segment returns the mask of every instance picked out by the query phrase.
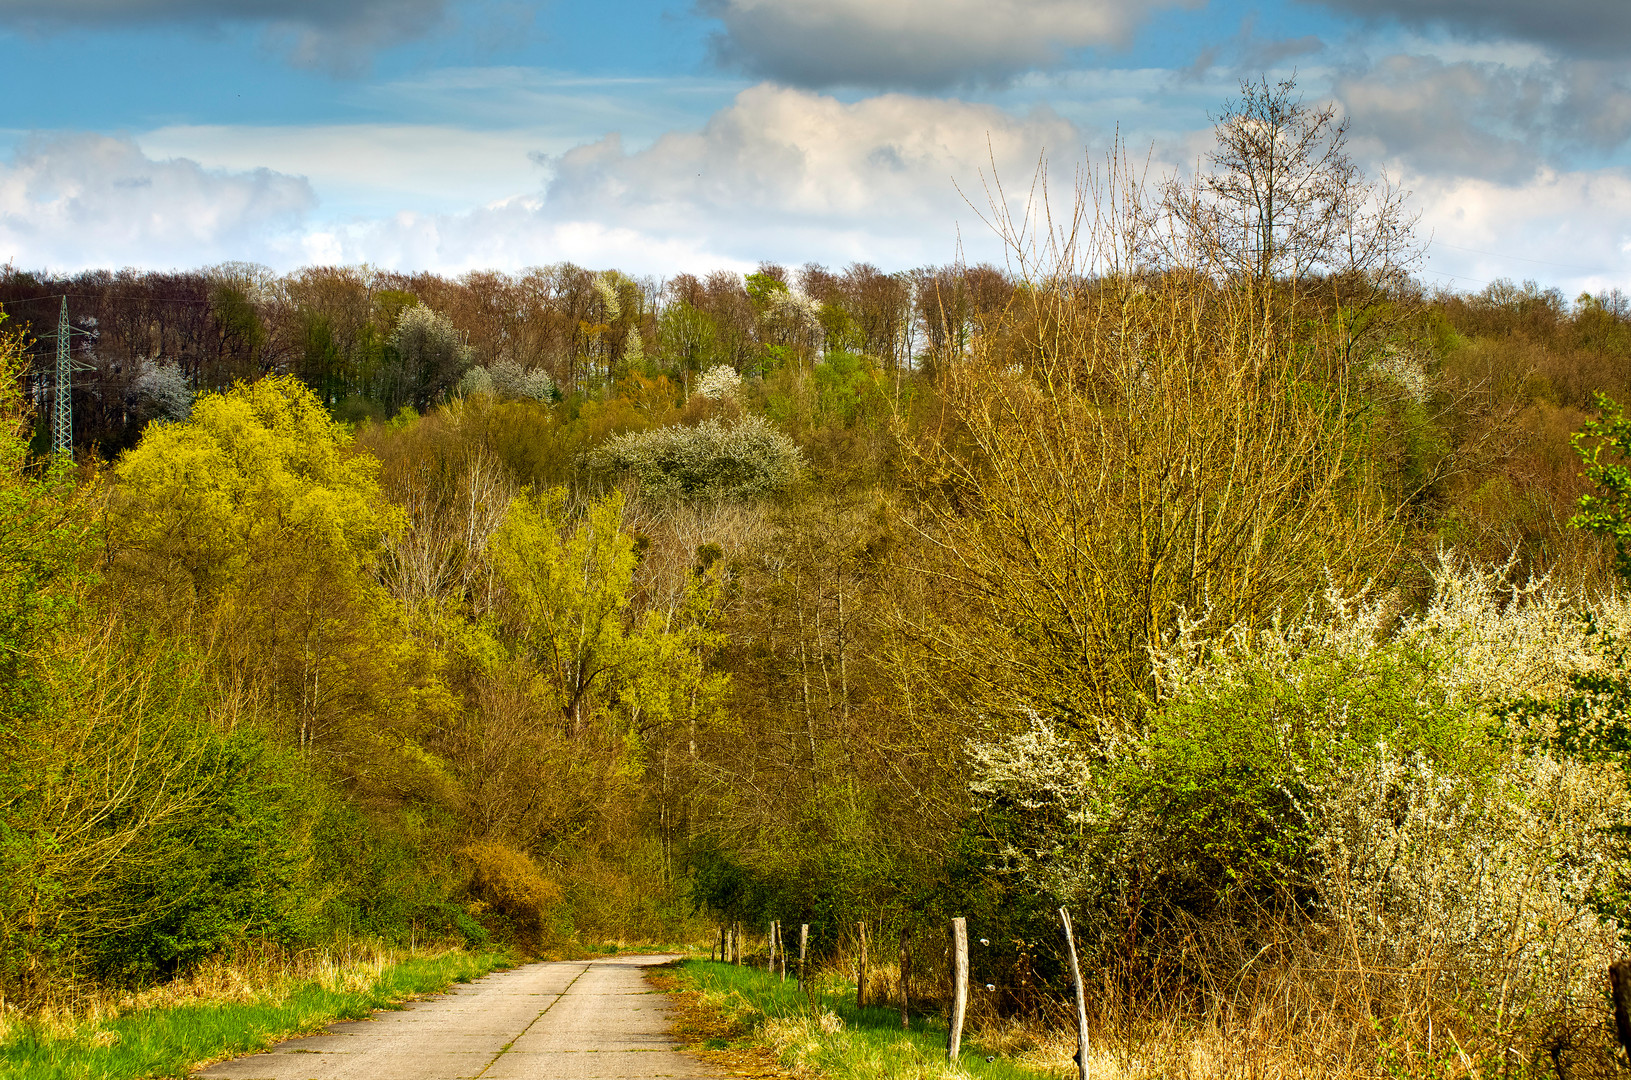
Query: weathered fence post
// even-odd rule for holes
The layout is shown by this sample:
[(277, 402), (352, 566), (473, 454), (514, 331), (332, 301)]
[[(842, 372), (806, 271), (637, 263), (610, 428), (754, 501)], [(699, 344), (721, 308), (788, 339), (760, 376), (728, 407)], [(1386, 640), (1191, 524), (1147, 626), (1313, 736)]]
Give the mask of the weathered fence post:
[(859, 947), (857, 989), (857, 1008), (863, 1007), (866, 1003), (866, 988), (868, 973), (868, 944), (866, 923), (863, 919), (857, 923)]
[(734, 956), (734, 961), (737, 966), (742, 966), (744, 962), (744, 936), (742, 924), (739, 920), (735, 925), (734, 932), (735, 943)]
[(899, 951), (901, 1022), (903, 1030), (909, 1030), (909, 948), (907, 934), (902, 930)]
[(808, 994), (806, 964), (809, 934), (809, 924), (805, 923), (801, 925), (800, 938), (800, 955), (798, 965), (798, 984), (800, 989)]
[(1088, 1059), (1089, 1039), (1084, 986), (1081, 974), (1071, 921), (1067, 909), (1062, 906), (1059, 911), (1062, 921), (1067, 947), (1067, 953), (1075, 1000), (1078, 1035), (1078, 1050), (1076, 1056), (1080, 1080), (1089, 1080), (1089, 1063)]
[(777, 920), (777, 937), (780, 959), (780, 975), (783, 982), (787, 981), (787, 955), (788, 951), (780, 921)]
[(951, 941), (953, 989), (949, 1023), (948, 1060), (954, 1067), (960, 1059), (961, 1041), (966, 1013), (969, 973), (967, 918), (959, 917), (951, 920)]
[(1610, 965), (1609, 974), (1616, 1030), (1621, 1045), (1631, 1057), (1631, 958), (1623, 958)]
[(776, 951), (776, 920), (770, 920), (767, 930), (767, 973), (773, 974), (775, 969)]

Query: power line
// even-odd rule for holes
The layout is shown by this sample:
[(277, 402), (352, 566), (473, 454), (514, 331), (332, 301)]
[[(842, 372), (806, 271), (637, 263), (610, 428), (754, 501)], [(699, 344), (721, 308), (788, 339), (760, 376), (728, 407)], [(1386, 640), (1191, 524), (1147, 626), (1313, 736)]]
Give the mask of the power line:
[(63, 296), (61, 303), (56, 344), (56, 370), (54, 391), (55, 395), (53, 421), (53, 452), (72, 460), (72, 406), (71, 371), (69, 355), (70, 330), (67, 297)]

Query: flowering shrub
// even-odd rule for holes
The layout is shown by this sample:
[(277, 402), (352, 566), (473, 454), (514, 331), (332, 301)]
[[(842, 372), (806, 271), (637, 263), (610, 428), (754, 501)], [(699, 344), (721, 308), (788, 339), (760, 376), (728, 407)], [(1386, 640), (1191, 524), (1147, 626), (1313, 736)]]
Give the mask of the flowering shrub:
[(699, 376), (693, 395), (719, 401), (734, 400), (739, 390), (742, 379), (733, 367), (721, 364), (710, 368)]
[(527, 369), (512, 361), (499, 360), (490, 367), (476, 366), (469, 369), (460, 380), (458, 390), (461, 395), (485, 394), (513, 400), (528, 399), (543, 402), (553, 401), (557, 394), (555, 382), (544, 369)]
[(1158, 691), (1146, 714), (1084, 739), (1035, 716), (1026, 731), (971, 746), (972, 791), (992, 829), (994, 867), (1022, 885), (1078, 907), (1105, 940), (1125, 931), (1131, 904), (1192, 919), (1228, 920), (1243, 898), (1253, 910), (1295, 911), (1348, 963), (1414, 980), (1415, 993), (1472, 1002), (1492, 1013), (1497, 1031), (1530, 1024), (1532, 1034), (1599, 994), (1602, 970), (1616, 947), (1626, 866), (1620, 840), (1631, 816), (1619, 755), (1631, 748), (1622, 720), (1625, 676), (1618, 645), (1631, 621), (1621, 596), (1587, 602), (1546, 581), (1512, 584), (1508, 568), (1482, 568), (1445, 556), (1434, 574), (1434, 596), (1421, 612), (1400, 617), (1392, 597), (1329, 595), (1297, 616), (1256, 631), (1187, 622), (1154, 656)]
[(713, 418), (693, 427), (671, 426), (615, 436), (589, 455), (586, 463), (592, 472), (635, 477), (647, 495), (659, 498), (715, 499), (760, 497), (785, 488), (797, 478), (803, 466), (802, 455), (792, 440), (761, 417), (750, 415), (730, 424)]
[(139, 411), (144, 415), (155, 419), (175, 421), (185, 420), (191, 414), (194, 396), (192, 388), (177, 364), (154, 359), (140, 361), (140, 373), (132, 384), (132, 392)]

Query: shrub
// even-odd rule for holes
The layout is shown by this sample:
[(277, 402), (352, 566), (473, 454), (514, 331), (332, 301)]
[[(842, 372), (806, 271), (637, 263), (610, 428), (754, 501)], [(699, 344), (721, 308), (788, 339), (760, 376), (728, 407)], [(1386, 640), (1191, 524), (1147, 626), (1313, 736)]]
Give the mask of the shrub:
[(741, 383), (740, 375), (730, 366), (721, 364), (710, 368), (699, 376), (692, 395), (720, 401), (733, 400), (739, 391)]
[(463, 847), (459, 855), (470, 871), (469, 893), (481, 906), (480, 910), (490, 911), (513, 927), (526, 945), (536, 947), (549, 943), (557, 936), (555, 924), (562, 898), (561, 887), (546, 875), (530, 856), (497, 840), (481, 840)]
[(611, 476), (631, 476), (638, 481), (643, 492), (651, 497), (707, 500), (762, 497), (792, 485), (803, 469), (802, 455), (791, 439), (760, 417), (750, 415), (730, 424), (713, 418), (693, 427), (671, 426), (617, 435), (587, 456), (589, 470)]
[(559, 393), (554, 381), (547, 372), (540, 368), (528, 369), (512, 361), (500, 360), (489, 367), (477, 366), (470, 368), (458, 383), (458, 392), (464, 396), (484, 394), (510, 400), (532, 400), (548, 404), (558, 399)]
[(152, 419), (178, 421), (187, 419), (192, 409), (194, 394), (185, 376), (175, 362), (165, 362), (155, 359), (141, 361), (141, 371), (131, 387), (138, 413)]
[[(1336, 948), (1364, 969), (1410, 973), (1408, 991), (1491, 1011), (1496, 1030), (1539, 1036), (1590, 1003), (1620, 931), (1611, 905), (1625, 890), (1621, 837), (1631, 816), (1623, 772), (1613, 753), (1574, 753), (1585, 708), (1579, 687), (1624, 686), (1618, 646), (1629, 620), (1623, 599), (1586, 603), (1545, 581), (1511, 584), (1507, 568), (1479, 568), (1447, 556), (1435, 571), (1435, 594), (1422, 612), (1398, 618), (1389, 598), (1333, 596), (1259, 632), (1189, 622), (1156, 653), (1159, 692), (1146, 723), (1089, 747), (1041, 717), (1025, 732), (973, 745), (974, 793), (990, 826), (988, 856), (1000, 875), (1083, 910), (1089, 939), (1116, 948), (1146, 924), (1234, 926), (1207, 939), (1236, 939), (1244, 912), (1278, 912), (1304, 928), (1311, 949)], [(1199, 936), (1182, 945), (1189, 965), (1200, 954)]]

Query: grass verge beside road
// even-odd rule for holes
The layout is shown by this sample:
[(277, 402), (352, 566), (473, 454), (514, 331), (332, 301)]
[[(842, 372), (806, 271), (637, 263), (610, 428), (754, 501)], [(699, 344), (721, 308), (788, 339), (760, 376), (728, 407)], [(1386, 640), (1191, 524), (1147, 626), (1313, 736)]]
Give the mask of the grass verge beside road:
[(238, 968), (226, 967), (172, 988), (164, 988), (120, 1006), (95, 1006), (78, 1016), (8, 1019), (0, 1033), (0, 1079), (14, 1080), (132, 1080), (149, 1077), (180, 1077), (203, 1064), (261, 1050), (281, 1039), (319, 1029), (334, 1021), (367, 1018), (374, 1010), (398, 1007), (406, 1000), (444, 991), (453, 983), (466, 982), (512, 962), (508, 952), (473, 953), (454, 951), (428, 955), (378, 954), (365, 958), (287, 964), (282, 972), (258, 972), (246, 981)]
[(910, 1027), (903, 1031), (898, 1007), (855, 1008), (853, 987), (834, 980), (816, 980), (808, 1000), (795, 984), (756, 969), (693, 958), (656, 970), (651, 979), (662, 990), (683, 993), (691, 1005), (683, 1009), (677, 1032), (694, 1050), (724, 1052), (768, 1051), (784, 1067), (802, 1075), (815, 1074), (830, 1080), (880, 1080), (905, 1076), (923, 1080), (1053, 1080), (1057, 1074), (1025, 1067), (992, 1052), (967, 1036), (956, 1069), (946, 1060), (947, 1023), (938, 1016), (912, 1016)]

